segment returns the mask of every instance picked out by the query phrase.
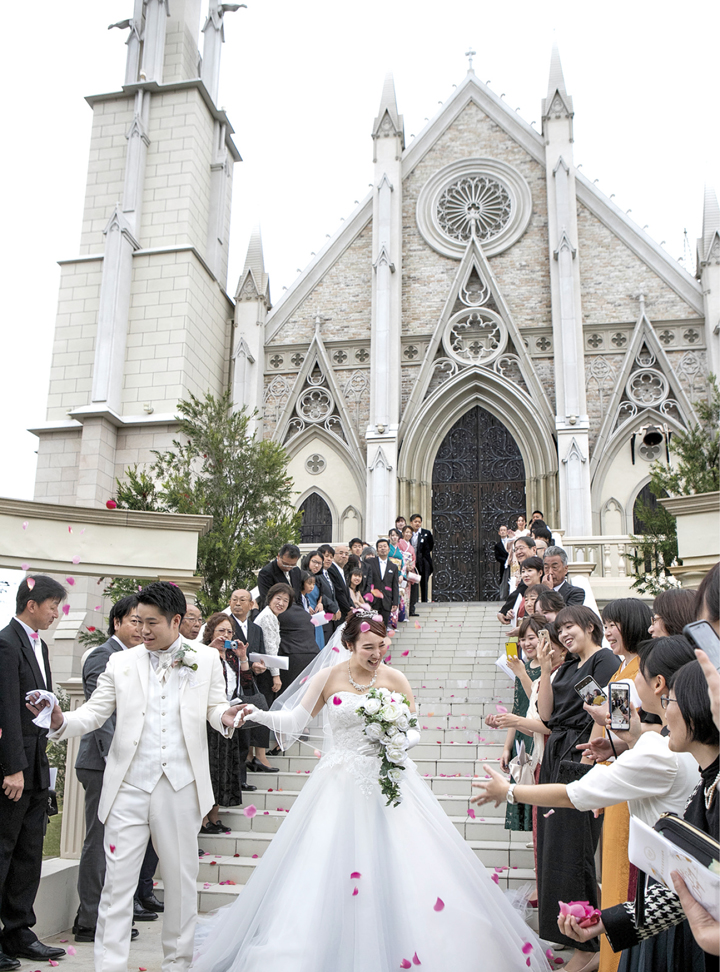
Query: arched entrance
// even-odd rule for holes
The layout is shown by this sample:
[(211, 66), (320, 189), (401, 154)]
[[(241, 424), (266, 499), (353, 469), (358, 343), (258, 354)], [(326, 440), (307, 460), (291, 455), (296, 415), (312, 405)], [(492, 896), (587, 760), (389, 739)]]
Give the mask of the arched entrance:
[(332, 514), (327, 502), (317, 492), (313, 492), (303, 501), (301, 511), (302, 517), (300, 531), (302, 543), (311, 543), (318, 544), (332, 542)]
[(499, 527), (510, 522), (516, 515), (526, 513), (525, 468), (518, 445), (502, 422), (478, 404), (459, 418), (445, 436), (435, 458), (432, 477), (432, 500), (434, 547), (433, 601), (498, 600), (499, 596), (498, 566), (493, 549)]

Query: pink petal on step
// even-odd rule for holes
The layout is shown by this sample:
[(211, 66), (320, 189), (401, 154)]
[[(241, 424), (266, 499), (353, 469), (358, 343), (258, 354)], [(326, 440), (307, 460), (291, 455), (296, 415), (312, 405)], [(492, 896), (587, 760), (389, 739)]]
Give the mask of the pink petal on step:
[(70, 609), (70, 605), (68, 604), (64, 604), (62, 610), (64, 615), (68, 616)]
[(356, 871), (355, 871), (351, 873), (350, 878), (352, 880), (356, 880), (361, 878), (361, 873)]
[(554, 809), (550, 809), (549, 811), (543, 814), (543, 817), (546, 818), (555, 813), (555, 811)]
[(80, 559), (81, 559), (79, 555), (75, 555), (72, 559), (72, 563), (76, 565), (80, 563)]
[(77, 954), (77, 950), (73, 947), (75, 946), (70, 945), (67, 950), (67, 953), (69, 956), (73, 956)]
[(49, 962), (50, 966), (55, 967), (56, 967), (59, 965), (58, 961), (57, 961), (50, 959)]
[(100, 611), (101, 609), (101, 605), (98, 605), (94, 607), (94, 611)]
[(415, 627), (418, 629), (421, 629), (421, 625), (420, 623), (416, 621), (415, 623)]
[(23, 530), (25, 530), (27, 529), (29, 525), (28, 521), (23, 521), (22, 526)]
[(401, 653), (401, 657), (405, 657), (409, 655), (409, 650), (407, 650)]
[(68, 576), (67, 578), (66, 576), (66, 581), (70, 586), (74, 586), (75, 582), (75, 581), (74, 577)]
[(336, 705), (342, 705), (342, 701), (337, 695), (333, 697), (333, 704)]
[(491, 876), (491, 880), (492, 880), (497, 884), (499, 884), (499, 879), (497, 873), (493, 873)]
[(445, 905), (444, 901), (439, 897), (438, 897), (434, 906), (433, 906), (435, 911), (438, 912), (442, 911), (444, 909)]
[(31, 577), (26, 579), (27, 586), (29, 590), (31, 590), (35, 587), (35, 582), (34, 578)]
[(71, 535), (73, 531), (71, 525), (68, 525), (68, 531)]
[(359, 890), (356, 886), (352, 892), (352, 896), (357, 896), (359, 892)]
[(257, 859), (259, 855), (255, 854), (253, 856), (252, 854), (252, 859)]
[(29, 564), (25, 563), (22, 563), (20, 566), (21, 570), (26, 571), (30, 570), (29, 569)]
[(474, 809), (470, 807), (467, 811), (467, 815), (472, 819), (476, 819), (476, 814)]
[(257, 812), (257, 809), (255, 805), (249, 805), (248, 807), (244, 808), (243, 812), (246, 818), (251, 818), (255, 816)]

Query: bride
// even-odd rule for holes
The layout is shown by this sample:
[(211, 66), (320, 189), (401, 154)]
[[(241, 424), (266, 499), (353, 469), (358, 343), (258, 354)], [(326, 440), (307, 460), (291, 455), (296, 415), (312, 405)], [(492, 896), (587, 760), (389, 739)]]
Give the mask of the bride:
[[(360, 705), (372, 688), (383, 688), (406, 698), (412, 713), (416, 705), (406, 676), (381, 663), (387, 648), (385, 627), (378, 615), (356, 610), (312, 665), (266, 712), (247, 705), (238, 718), (272, 727), (284, 749), (302, 734), (322, 733), (324, 753), (238, 900), (199, 923), (193, 972), (387, 972), (419, 966), (429, 972), (507, 972), (550, 969), (543, 948), (464, 841), (409, 758), (400, 777), (400, 804), (389, 804), (380, 788), (381, 745), (368, 739)], [(409, 729), (403, 744), (409, 749), (420, 740), (417, 730)]]

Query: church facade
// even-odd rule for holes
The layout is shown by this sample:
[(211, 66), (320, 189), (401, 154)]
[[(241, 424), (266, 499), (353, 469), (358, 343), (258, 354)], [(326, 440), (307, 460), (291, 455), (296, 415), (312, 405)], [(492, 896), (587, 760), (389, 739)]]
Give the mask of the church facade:
[(720, 367), (720, 213), (714, 193), (707, 191), (694, 278), (573, 166), (573, 103), (555, 49), (538, 132), (478, 79), (471, 68), (420, 134), (407, 144), (391, 78), (386, 78), (372, 132), (374, 187), (274, 305), (259, 230), (253, 234), (233, 300), (225, 290), (233, 162), (239, 159), (228, 118), (215, 106), (224, 6), (212, 0), (202, 30), (204, 53), (198, 68), (199, 0), (174, 1), (168, 17), (165, 0), (136, 0), (124, 87), (93, 99), (94, 123), (83, 239), (79, 256), (64, 263), (47, 422), (41, 430), (36, 498), (89, 505), (103, 503), (128, 464), (147, 461), (171, 439), (178, 398), (232, 387), (234, 407), (257, 409), (256, 433), (282, 443), (288, 452), (306, 542), (377, 539), (402, 515), (419, 512), (439, 538), (435, 594), (471, 600), (491, 595), (489, 554), (499, 525), (537, 508), (568, 537), (625, 536), (633, 531), (634, 504), (649, 480), (650, 462), (666, 456), (669, 438), (695, 421), (694, 405), (707, 392), (707, 375)]

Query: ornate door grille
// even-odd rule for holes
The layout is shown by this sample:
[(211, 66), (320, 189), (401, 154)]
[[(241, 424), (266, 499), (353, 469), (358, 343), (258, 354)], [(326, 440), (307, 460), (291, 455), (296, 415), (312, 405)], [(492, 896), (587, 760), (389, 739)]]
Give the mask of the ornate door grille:
[(432, 494), (434, 549), (433, 600), (441, 601), (499, 600), (498, 566), (493, 551), (499, 527), (525, 511), (525, 470), (520, 452), (508, 429), (485, 409), (477, 405), (463, 415), (448, 432), (437, 454), (433, 469)]
[(302, 543), (313, 543), (318, 544), (332, 542), (332, 515), (327, 503), (318, 493), (313, 492), (307, 497), (302, 506), (302, 517), (300, 530)]

